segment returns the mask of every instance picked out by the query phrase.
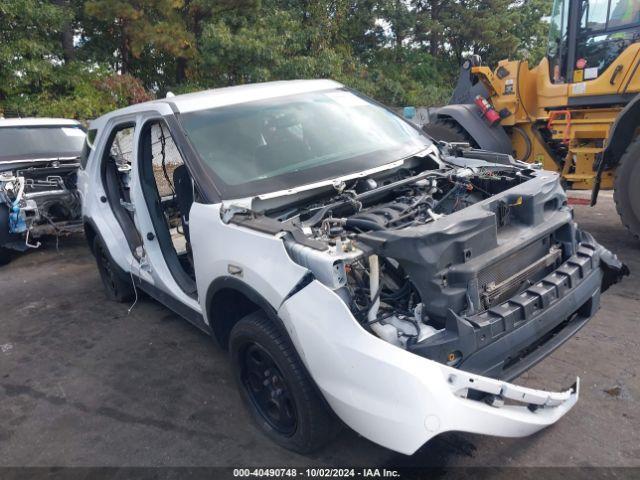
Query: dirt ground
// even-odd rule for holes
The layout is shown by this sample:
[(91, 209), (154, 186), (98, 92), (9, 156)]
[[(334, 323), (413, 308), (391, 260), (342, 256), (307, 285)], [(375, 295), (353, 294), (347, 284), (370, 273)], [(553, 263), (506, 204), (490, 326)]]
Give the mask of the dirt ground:
[(566, 387), (579, 375), (582, 383), (581, 398), (575, 408), (557, 424), (529, 438), (505, 439), (458, 433), (442, 434), (409, 458), (382, 448), (346, 429), (333, 444), (312, 456), (301, 456), (277, 447), (256, 429), (243, 408), (231, 376), (227, 357), (207, 337), (156, 302), (144, 298), (128, 313), (128, 306), (106, 300), (94, 262), (81, 237), (62, 241), (58, 252), (53, 241), (44, 248), (21, 256), (0, 271), (0, 466), (301, 466), (305, 465), (428, 466), (640, 466), (640, 244), (621, 226), (609, 194), (594, 209), (576, 205), (576, 220), (628, 264), (633, 274), (604, 294), (599, 314), (567, 344), (517, 381), (526, 385), (550, 389)]

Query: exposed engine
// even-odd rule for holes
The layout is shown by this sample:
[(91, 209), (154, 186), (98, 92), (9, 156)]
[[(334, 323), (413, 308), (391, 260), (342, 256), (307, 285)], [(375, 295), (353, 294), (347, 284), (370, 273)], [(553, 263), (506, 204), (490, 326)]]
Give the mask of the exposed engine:
[(17, 249), (34, 248), (40, 246), (36, 239), (43, 235), (66, 235), (81, 229), (81, 202), (76, 187), (76, 172), (79, 165), (75, 161), (62, 163), (58, 160), (28, 167), (0, 172), (0, 205), (5, 206), (8, 212), (7, 225), (2, 225), (3, 230), (7, 227), (9, 242), (5, 243)]
[[(302, 283), (317, 280), (335, 292), (349, 307), (355, 319), (371, 333), (396, 346), (441, 363), (500, 378), (512, 378), (536, 362), (539, 355), (570, 336), (592, 316), (597, 305), (592, 298), (593, 290), (604, 291), (629, 271), (614, 255), (576, 227), (557, 174), (532, 168), (507, 156), (454, 145), (443, 145), (442, 150), (399, 162), (395, 167), (321, 185), (254, 198), (249, 209), (233, 203), (222, 210), (223, 220), (281, 237), (291, 259), (311, 272)], [(553, 313), (562, 302), (562, 314)]]
[[(455, 156), (446, 157), (445, 162), (434, 156), (426, 156), (406, 163), (396, 170), (333, 184), (333, 193), (316, 198), (301, 198), (295, 205), (277, 206), (265, 205), (266, 218), (236, 214), (231, 221), (255, 228), (260, 222), (260, 229), (284, 230), (292, 234), (285, 243), (292, 258), (298, 263), (310, 269), (318, 280), (336, 291), (350, 307), (354, 315), (364, 326), (391, 343), (406, 347), (433, 335), (444, 328), (449, 307), (460, 304), (459, 313), (480, 310), (471, 303), (467, 303), (466, 291), (444, 292), (448, 280), (440, 276), (441, 260), (455, 255), (454, 250), (463, 243), (464, 239), (448, 244), (441, 258), (427, 258), (414, 251), (417, 245), (432, 242), (433, 252), (438, 252), (443, 233), (436, 227), (429, 236), (429, 227), (437, 223), (444, 227), (443, 219), (457, 212), (529, 180), (533, 171), (504, 156), (494, 156), (495, 163), (487, 163), (479, 159), (471, 161)], [(511, 203), (497, 203), (490, 207), (502, 226), (509, 223), (510, 209), (519, 201), (516, 197)], [(470, 229), (466, 239), (487, 233), (480, 221), (455, 226), (458, 233)], [(458, 258), (450, 258), (449, 267), (456, 263), (463, 263), (476, 253), (462, 248)], [(406, 254), (395, 250), (403, 244)], [(433, 286), (433, 278), (437, 278), (439, 285)]]

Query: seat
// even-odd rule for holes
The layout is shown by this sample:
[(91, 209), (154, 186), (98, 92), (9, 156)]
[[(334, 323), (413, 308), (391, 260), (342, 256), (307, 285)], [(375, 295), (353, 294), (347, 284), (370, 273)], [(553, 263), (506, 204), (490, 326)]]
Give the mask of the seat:
[(173, 173), (173, 181), (176, 197), (176, 201), (180, 214), (182, 226), (188, 248), (190, 243), (189, 224), (189, 213), (194, 200), (194, 190), (192, 181), (188, 170), (184, 164), (177, 167)]

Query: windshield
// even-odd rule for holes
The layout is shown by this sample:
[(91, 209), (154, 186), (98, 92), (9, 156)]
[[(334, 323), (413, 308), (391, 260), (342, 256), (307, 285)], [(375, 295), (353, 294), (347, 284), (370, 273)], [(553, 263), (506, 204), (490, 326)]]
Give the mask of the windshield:
[(596, 78), (606, 70), (623, 52), (627, 48), (640, 39), (640, 0), (590, 0), (589, 2), (583, 1), (577, 41), (576, 58), (585, 67), (583, 79), (588, 80)]
[(565, 83), (563, 68), (565, 64), (567, 51), (567, 29), (569, 9), (569, 0), (555, 0), (550, 21), (549, 32), (548, 51), (547, 55), (549, 60), (550, 74), (553, 83)]
[[(623, 51), (640, 38), (640, 0), (574, 0), (578, 18), (569, 18), (571, 0), (555, 0), (550, 19), (548, 53), (551, 80), (555, 83), (566, 83), (568, 74), (573, 76), (573, 81), (593, 80), (606, 70), (619, 56)], [(577, 29), (575, 58), (569, 58), (568, 32), (570, 24)]]
[(372, 168), (413, 155), (430, 145), (431, 141), (415, 127), (368, 99), (345, 89), (331, 90), (293, 95), (182, 114), (180, 120), (192, 144), (214, 179), (224, 198), (237, 198), (291, 188)]
[(85, 134), (80, 126), (27, 126), (29, 127), (21, 126), (17, 127), (0, 127), (0, 160), (49, 158), (58, 157), (74, 157), (79, 156), (83, 146)]

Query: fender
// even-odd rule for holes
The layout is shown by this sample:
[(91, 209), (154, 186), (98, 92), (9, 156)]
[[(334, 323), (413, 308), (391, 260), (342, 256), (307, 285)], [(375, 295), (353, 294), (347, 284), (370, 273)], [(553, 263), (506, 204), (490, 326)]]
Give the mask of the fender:
[(591, 207), (596, 205), (600, 187), (602, 174), (605, 169), (615, 167), (619, 162), (634, 137), (635, 130), (640, 122), (640, 94), (637, 94), (625, 107), (619, 114), (612, 127), (608, 138), (606, 142), (606, 146), (601, 158), (597, 165), (596, 175), (591, 195)]
[(251, 302), (264, 311), (271, 320), (280, 327), (284, 329), (284, 325), (278, 316), (275, 308), (259, 293), (251, 286), (235, 277), (227, 276), (223, 276), (213, 280), (207, 289), (205, 304), (206, 306), (206, 316), (208, 320), (212, 335), (218, 342), (222, 348), (226, 348), (229, 334), (232, 326), (227, 325), (224, 318), (217, 318), (216, 313), (211, 310), (212, 301), (215, 294), (224, 289), (233, 290), (245, 296)]
[(449, 118), (455, 120), (471, 137), (478, 145), (481, 149), (499, 153), (509, 154), (513, 154), (513, 148), (509, 137), (501, 125), (490, 126), (481, 116), (480, 109), (474, 104), (459, 104), (457, 105), (449, 105), (438, 109), (435, 113), (436, 118), (441, 119)]
[(609, 137), (606, 143), (606, 147), (603, 153), (603, 163), (605, 167), (612, 167), (618, 164), (626, 149), (633, 139), (634, 134), (637, 127), (640, 122), (640, 94), (638, 94), (628, 103), (618, 116), (611, 129)]

